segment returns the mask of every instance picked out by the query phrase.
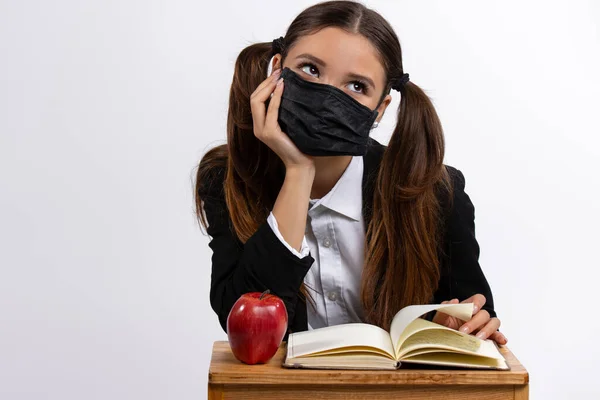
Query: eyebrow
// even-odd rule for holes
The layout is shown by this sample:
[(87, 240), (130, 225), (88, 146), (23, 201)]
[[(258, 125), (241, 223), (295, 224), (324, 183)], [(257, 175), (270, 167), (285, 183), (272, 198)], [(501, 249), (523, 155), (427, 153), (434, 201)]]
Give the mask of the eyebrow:
[[(322, 60), (319, 58), (308, 53), (304, 53), (297, 56), (296, 59), (305, 58), (310, 60), (323, 67), (326, 67), (326, 63)], [(375, 85), (372, 79), (366, 76), (354, 73), (349, 73), (347, 76), (353, 79), (357, 79), (365, 81), (372, 87), (375, 88)]]

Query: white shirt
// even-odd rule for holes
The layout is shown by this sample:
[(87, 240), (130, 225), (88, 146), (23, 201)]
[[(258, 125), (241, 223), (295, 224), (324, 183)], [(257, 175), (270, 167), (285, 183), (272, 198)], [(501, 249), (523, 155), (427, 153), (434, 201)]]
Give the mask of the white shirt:
[[(362, 214), (362, 181), (364, 165), (362, 156), (353, 156), (348, 166), (334, 187), (322, 199), (310, 199), (306, 229), (300, 253), (287, 243), (279, 231), (276, 219), (271, 211), (268, 222), (273, 231), (292, 253), (301, 258), (311, 253), (315, 260), (304, 280), (308, 290), (316, 302), (316, 311), (307, 300), (308, 329), (312, 329), (351, 322), (363, 322), (363, 312), (360, 300), (360, 285), (364, 259), (364, 242), (365, 238), (364, 221)], [(318, 293), (313, 292), (309, 287), (314, 288)]]

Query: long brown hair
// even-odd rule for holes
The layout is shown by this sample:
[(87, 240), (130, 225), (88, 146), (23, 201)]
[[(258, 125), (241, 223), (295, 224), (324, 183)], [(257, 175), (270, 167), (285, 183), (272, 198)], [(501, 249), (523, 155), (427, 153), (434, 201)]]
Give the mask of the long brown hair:
[[(361, 297), (366, 322), (388, 329), (394, 314), (404, 306), (431, 302), (440, 277), (440, 263), (443, 221), (438, 188), (442, 187), (447, 195), (451, 196), (450, 180), (444, 164), (444, 140), (442, 128), (435, 110), (428, 96), (414, 83), (408, 82), (402, 90), (396, 126), (383, 156), (375, 184), (372, 215), (365, 234), (365, 259), (361, 287)], [(205, 154), (199, 165), (196, 180), (196, 211), (203, 228), (208, 227), (202, 211), (202, 200), (198, 190), (201, 184), (212, 177), (211, 171), (217, 166), (225, 168), (224, 194), (235, 235), (244, 243), (268, 217), (284, 180), (285, 168), (278, 156), (254, 136), (249, 96), (266, 77), (271, 56), (271, 42), (253, 44), (242, 50), (236, 61), (232, 85), (230, 91), (227, 125), (227, 144), (214, 148)], [(286, 47), (282, 53), (282, 64), (289, 50), (299, 38), (327, 27), (337, 27), (352, 33), (361, 34), (371, 42), (377, 50), (386, 73), (387, 83), (380, 100), (390, 91), (392, 80), (404, 74), (400, 43), (393, 29), (380, 14), (355, 1), (326, 1), (307, 8), (294, 19), (285, 35)], [(307, 288), (302, 284), (299, 296), (305, 300), (308, 296)]]

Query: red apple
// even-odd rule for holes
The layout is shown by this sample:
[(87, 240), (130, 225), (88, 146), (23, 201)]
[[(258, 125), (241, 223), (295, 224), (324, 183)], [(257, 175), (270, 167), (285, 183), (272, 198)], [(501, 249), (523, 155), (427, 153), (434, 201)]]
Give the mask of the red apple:
[(262, 293), (258, 292), (245, 293), (238, 299), (231, 309), (227, 319), (227, 333), (230, 346), (235, 357), (246, 364), (260, 364), (268, 362), (276, 353), (287, 331), (288, 319), (287, 311), (284, 302), (277, 296), (270, 293), (269, 289)]

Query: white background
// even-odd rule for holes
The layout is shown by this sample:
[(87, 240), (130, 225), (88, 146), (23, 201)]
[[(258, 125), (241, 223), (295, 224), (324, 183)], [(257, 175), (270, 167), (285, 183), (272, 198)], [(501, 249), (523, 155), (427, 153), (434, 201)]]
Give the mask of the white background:
[[(292, 19), (313, 1), (65, 1), (0, 1), (0, 399), (205, 399), (211, 342), (227, 339), (208, 303), (211, 252), (194, 219), (192, 180), (197, 162), (209, 147), (224, 142), (228, 94), (234, 60), (245, 45), (282, 36)], [(480, 260), (495, 295), (496, 307), (512, 350), (530, 372), (532, 399), (585, 399), (598, 396), (598, 315), (596, 303), (600, 214), (598, 167), (600, 152), (600, 6), (594, 1), (414, 1), (367, 1), (392, 23), (403, 45), (405, 71), (433, 98), (447, 135), (447, 163), (461, 169), (467, 178), (466, 189), (475, 204), (477, 233), (482, 252)], [(398, 94), (394, 91), (395, 100), (374, 136), (385, 144), (394, 125)]]

